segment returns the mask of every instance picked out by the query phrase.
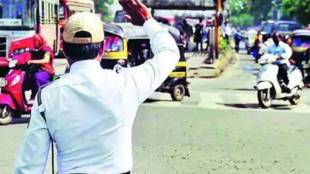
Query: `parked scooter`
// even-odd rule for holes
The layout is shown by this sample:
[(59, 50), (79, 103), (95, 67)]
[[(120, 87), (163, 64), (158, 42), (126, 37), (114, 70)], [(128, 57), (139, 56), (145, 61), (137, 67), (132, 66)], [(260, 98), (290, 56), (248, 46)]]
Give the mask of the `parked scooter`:
[(302, 89), (304, 86), (302, 75), (300, 70), (295, 66), (290, 66), (288, 73), (289, 83), (287, 86), (291, 92), (289, 93), (284, 93), (279, 82), (278, 75), (279, 68), (278, 65), (274, 64), (277, 60), (278, 57), (271, 54), (265, 54), (258, 60), (261, 67), (257, 77), (257, 85), (254, 87), (257, 91), (258, 100), (259, 104), (262, 108), (269, 108), (272, 104), (272, 100), (288, 100), (292, 105), (296, 105), (299, 103)]
[(25, 85), (26, 73), (29, 67), (27, 61), (31, 59), (31, 55), (30, 51), (20, 54), (16, 55), (9, 61), (8, 66), (10, 70), (4, 78), (0, 78), (0, 85), (1, 89), (0, 98), (0, 125), (7, 124), (11, 123), (13, 117), (19, 117), (23, 114), (29, 114), (31, 110), (32, 105), (27, 103), (25, 95), (25, 91), (30, 89), (30, 85)]

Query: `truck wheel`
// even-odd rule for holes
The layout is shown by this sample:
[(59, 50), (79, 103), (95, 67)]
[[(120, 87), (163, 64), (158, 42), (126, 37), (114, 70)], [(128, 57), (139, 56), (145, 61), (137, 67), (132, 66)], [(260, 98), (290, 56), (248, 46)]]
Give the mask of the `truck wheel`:
[(172, 100), (175, 101), (182, 101), (185, 95), (186, 91), (185, 86), (182, 84), (178, 84), (172, 87), (171, 92), (170, 92)]
[(269, 108), (271, 105), (272, 101), (270, 93), (270, 89), (265, 89), (261, 90), (258, 90), (258, 95), (257, 93), (259, 104), (262, 108)]
[(3, 105), (5, 106), (1, 106), (0, 109), (0, 125), (4, 125), (9, 124), (12, 122), (13, 112), (7, 105)]

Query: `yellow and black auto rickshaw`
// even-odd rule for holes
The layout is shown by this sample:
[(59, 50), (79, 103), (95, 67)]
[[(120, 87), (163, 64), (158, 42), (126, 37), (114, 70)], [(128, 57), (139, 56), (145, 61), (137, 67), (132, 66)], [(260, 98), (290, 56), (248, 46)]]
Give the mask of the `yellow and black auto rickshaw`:
[[(148, 59), (151, 59), (153, 56), (150, 45), (149, 39), (143, 28), (139, 26), (135, 26), (130, 23), (115, 23), (111, 24), (105, 24), (105, 34), (106, 38), (105, 43), (105, 54), (100, 65), (104, 68), (111, 69), (116, 69), (116, 71), (118, 66), (127, 67), (137, 66), (143, 63)], [(173, 101), (182, 101), (185, 96), (191, 96), (188, 89), (187, 74), (187, 63), (184, 54), (184, 46), (181, 40), (180, 35), (178, 30), (170, 26), (166, 26), (173, 37), (174, 37), (178, 45), (180, 52), (180, 58), (179, 62), (176, 67), (173, 71), (169, 76), (157, 90), (159, 92), (166, 92), (170, 93)]]

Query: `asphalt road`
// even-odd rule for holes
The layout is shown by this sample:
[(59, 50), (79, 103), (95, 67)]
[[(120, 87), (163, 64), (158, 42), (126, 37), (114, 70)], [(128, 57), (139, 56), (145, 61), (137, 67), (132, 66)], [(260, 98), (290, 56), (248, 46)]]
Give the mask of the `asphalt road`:
[(288, 101), (274, 101), (272, 109), (261, 109), (257, 103), (256, 92), (253, 88), (259, 66), (253, 62), (250, 56), (241, 53), (237, 62), (225, 71), (219, 79), (189, 79), (191, 86), (192, 98), (180, 103), (172, 103), (167, 95), (154, 95), (154, 100), (144, 104), (140, 111), (136, 121), (134, 138), (135, 166), (136, 173), (144, 173), (151, 174), (156, 173), (189, 174), (193, 173), (228, 174), (306, 174), (310, 173), (309, 161), (310, 129), (310, 89), (305, 89), (302, 94), (302, 100), (298, 106), (290, 106)]
[[(297, 106), (290, 106), (287, 101), (273, 102), (274, 108), (265, 110), (259, 108), (256, 96), (256, 91), (252, 89), (255, 84), (255, 76), (258, 66), (246, 55), (240, 55), (237, 63), (228, 68), (219, 79), (189, 79), (192, 97), (180, 103), (171, 101), (169, 95), (156, 94), (140, 108), (134, 127), (133, 145), (134, 155), (134, 172), (138, 174), (245, 174), (306, 174), (310, 173), (309, 163), (310, 159), (309, 147), (310, 143), (310, 89), (304, 89), (301, 103)], [(16, 120), (14, 125), (0, 126), (0, 174), (6, 174), (12, 172), (15, 157), (24, 132), (26, 128), (25, 120)], [(50, 173), (49, 166), (46, 173)]]

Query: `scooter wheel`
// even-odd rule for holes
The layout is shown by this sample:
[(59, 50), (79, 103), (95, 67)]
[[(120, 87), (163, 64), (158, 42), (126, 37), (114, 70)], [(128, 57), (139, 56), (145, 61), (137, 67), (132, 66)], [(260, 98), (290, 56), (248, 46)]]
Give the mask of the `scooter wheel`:
[(2, 106), (0, 106), (0, 125), (6, 125), (11, 123), (12, 121), (13, 113), (11, 109), (6, 105)]
[(271, 106), (272, 102), (271, 96), (270, 93), (270, 89), (266, 89), (262, 90), (258, 90), (257, 97), (258, 97), (259, 105), (263, 108), (269, 108)]
[(297, 93), (297, 95), (290, 99), (289, 100), (290, 104), (293, 105), (298, 105), (300, 101), (301, 96), (300, 95), (301, 91), (300, 89)]

